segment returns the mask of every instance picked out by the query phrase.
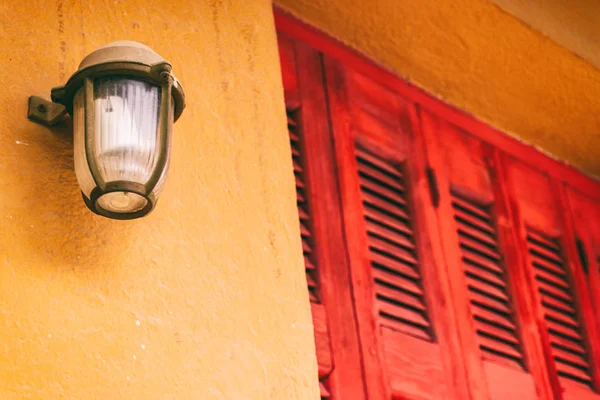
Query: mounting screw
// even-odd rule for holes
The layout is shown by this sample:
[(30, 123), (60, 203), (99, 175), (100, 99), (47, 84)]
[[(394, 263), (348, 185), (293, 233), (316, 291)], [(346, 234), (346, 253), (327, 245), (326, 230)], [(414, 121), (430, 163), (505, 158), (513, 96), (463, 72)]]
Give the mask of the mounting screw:
[(46, 113), (47, 111), (47, 109), (46, 105), (42, 104), (38, 104), (37, 109), (40, 113)]

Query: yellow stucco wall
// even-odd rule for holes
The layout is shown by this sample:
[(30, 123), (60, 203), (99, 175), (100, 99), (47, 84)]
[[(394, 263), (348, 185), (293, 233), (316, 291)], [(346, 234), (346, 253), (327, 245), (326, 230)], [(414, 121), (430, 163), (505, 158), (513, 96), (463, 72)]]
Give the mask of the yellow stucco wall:
[[(369, 0), (275, 0), (278, 5), (353, 47), (396, 73), (446, 101), (513, 135), (542, 148), (546, 151), (596, 176), (600, 176), (600, 71), (568, 50), (562, 47), (495, 5), (491, 0)], [(590, 14), (597, 15), (597, 8), (589, 2), (578, 2), (582, 8), (587, 4)]]
[[(0, 103), (0, 399), (317, 399), (316, 365), (309, 306), (301, 254), (293, 177), (271, 4), (268, 0), (239, 1), (125, 1), (25, 0), (0, 3), (0, 58), (2, 65)], [(48, 97), (51, 86), (63, 84), (85, 55), (99, 46), (117, 39), (137, 40), (147, 44), (173, 63), (174, 71), (186, 89), (188, 106), (175, 128), (170, 178), (155, 211), (149, 217), (125, 223), (94, 216), (83, 204), (74, 174), (70, 126), (50, 130), (26, 120), (27, 96), (34, 94)]]

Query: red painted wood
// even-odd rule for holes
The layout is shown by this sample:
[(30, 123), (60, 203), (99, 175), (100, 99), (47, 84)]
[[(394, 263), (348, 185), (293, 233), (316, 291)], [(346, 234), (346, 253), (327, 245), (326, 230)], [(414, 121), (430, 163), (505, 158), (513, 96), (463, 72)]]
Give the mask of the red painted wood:
[[(599, 394), (572, 379), (558, 378), (558, 371), (586, 379), (586, 372), (569, 364), (582, 362), (576, 354), (583, 349), (590, 355), (591, 375), (597, 388), (599, 381), (600, 361), (598, 324), (600, 313), (600, 183), (548, 157), (432, 97), (293, 18), (276, 10), (276, 24), (281, 33), (280, 54), (287, 105), (302, 109), (301, 128), (307, 129), (307, 164), (295, 162), (295, 172), (307, 175), (308, 201), (316, 203), (309, 216), (316, 219), (314, 232), (302, 225), (302, 236), (316, 240), (319, 263), (307, 258), (307, 271), (319, 270), (319, 280), (309, 279), (309, 286), (322, 292), (322, 305), (314, 304), (317, 351), (319, 355), (320, 376), (324, 379), (323, 394), (334, 399), (375, 398), (408, 398), (505, 399), (509, 398), (572, 399), (600, 398)], [(433, 207), (425, 171), (430, 167), (436, 172), (440, 207)], [(566, 302), (575, 294), (581, 328), (571, 329), (573, 308)], [(589, 273), (584, 277), (575, 237), (588, 255)], [(543, 243), (546, 237), (557, 238), (561, 254), (550, 251)], [(549, 327), (574, 337), (582, 335), (580, 343), (549, 333)], [(305, 202), (306, 192), (302, 186), (297, 195)], [(517, 317), (510, 320), (509, 299)], [(315, 49), (326, 52), (325, 65)], [(506, 280), (499, 279), (504, 268), (508, 271)], [(548, 309), (557, 321), (547, 320)], [(521, 344), (521, 350), (504, 343)], [(556, 348), (557, 343), (573, 351)], [(541, 286), (551, 294), (537, 291)]]
[[(575, 240), (568, 221), (562, 216), (568, 212), (563, 208), (566, 204), (562, 196), (559, 183), (513, 159), (507, 157), (502, 160), (505, 167), (505, 178), (508, 185), (519, 232), (521, 252), (525, 254), (528, 279), (531, 287), (536, 288), (530, 294), (534, 301), (537, 312), (538, 330), (551, 382), (556, 398), (573, 398), (590, 399), (599, 397), (597, 393), (573, 379), (558, 375), (567, 373), (589, 380), (589, 371), (584, 374), (567, 363), (555, 361), (557, 357), (564, 357), (563, 352), (550, 344), (553, 343), (561, 345), (578, 343), (575, 338), (583, 334), (583, 346), (587, 350), (589, 363), (598, 362), (585, 334), (589, 329), (588, 323), (594, 323), (594, 316), (589, 317), (590, 303), (581, 292), (577, 269), (577, 261), (573, 260), (574, 254), (573, 246), (568, 243)], [(558, 298), (573, 301), (578, 313), (576, 319), (578, 327), (572, 328), (573, 319), (561, 319), (560, 314), (549, 308), (539, 288), (549, 290)], [(539, 280), (544, 278), (535, 262), (546, 258), (556, 264), (558, 271), (567, 278), (569, 287), (566, 291), (551, 288), (554, 286)], [(565, 341), (563, 334), (574, 339)], [(550, 316), (565, 322), (549, 320)], [(552, 253), (552, 248), (556, 248), (558, 253)], [(581, 358), (577, 358), (577, 363), (581, 362)]]
[(450, 286), (450, 281), (442, 242), (440, 238), (440, 230), (435, 209), (432, 205), (430, 188), (428, 184), (426, 171), (429, 167), (426, 142), (426, 136), (423, 132), (422, 116), (417, 106), (409, 107), (409, 118), (413, 134), (413, 144), (410, 149), (413, 161), (410, 184), (413, 192), (413, 204), (417, 223), (428, 228), (416, 232), (416, 239), (422, 249), (421, 258), (424, 280), (429, 283), (431, 296), (429, 298), (433, 315), (433, 319), (437, 325), (437, 338), (440, 344), (440, 351), (444, 373), (448, 382), (449, 397), (457, 399), (472, 399), (467, 368), (467, 358), (460, 344), (460, 340), (456, 327), (458, 321)]
[(384, 382), (383, 371), (381, 360), (383, 352), (377, 337), (377, 324), (373, 302), (374, 294), (372, 282), (373, 278), (369, 265), (368, 246), (361, 209), (360, 190), (357, 181), (358, 176), (352, 135), (351, 116), (349, 115), (343, 77), (337, 65), (325, 60), (326, 84), (329, 104), (331, 123), (341, 198), (340, 206), (343, 213), (346, 244), (348, 252), (351, 271), (351, 280), (353, 288), (354, 307), (357, 315), (366, 387), (369, 398), (376, 398), (385, 399), (390, 398), (390, 390)]
[[(428, 192), (423, 180), (424, 166), (421, 170), (409, 156), (422, 153), (424, 149), (415, 150), (413, 123), (419, 124), (413, 107), (399, 97), (394, 98), (385, 88), (326, 58), (326, 73), (333, 131), (337, 157), (345, 225), (351, 263), (353, 283), (368, 391), (371, 398), (427, 398), (425, 392), (429, 388), (429, 398), (442, 398), (453, 391), (452, 383), (461, 380), (463, 370), (456, 371), (455, 354), (462, 359), (462, 352), (442, 354), (441, 343), (452, 339), (451, 328), (445, 322), (450, 300), (447, 283), (438, 281), (444, 268), (432, 261), (430, 246), (430, 236), (423, 211), (427, 206)], [(376, 101), (364, 95), (354, 96), (366, 87), (384, 94), (382, 101)], [(363, 127), (365, 115), (377, 121), (377, 131)], [(403, 235), (387, 233), (384, 240), (372, 236), (392, 227)], [(380, 251), (402, 260), (402, 266), (376, 253)], [(468, 391), (464, 387), (457, 388), (457, 398), (468, 398)], [(415, 284), (411, 279), (422, 276), (422, 286)], [(413, 322), (409, 324), (394, 321), (394, 317)], [(365, 218), (371, 219), (380, 227), (375, 229)], [(409, 296), (402, 295), (396, 288), (402, 288)], [(371, 262), (386, 266), (386, 271)], [(389, 303), (387, 299), (393, 299), (398, 306)], [(404, 225), (403, 221), (410, 221), (409, 225)]]
[[(462, 256), (461, 250), (458, 245), (459, 239), (452, 206), (451, 185), (452, 169), (460, 169), (460, 166), (448, 161), (442, 138), (454, 134), (449, 125), (430, 113), (421, 111), (422, 134), (427, 146), (427, 163), (436, 172), (440, 195), (440, 206), (435, 210), (444, 256), (444, 264), (447, 270), (453, 306), (456, 313), (456, 320), (454, 324), (459, 340), (458, 347), (451, 350), (464, 353), (464, 366), (467, 376), (467, 383), (473, 399), (490, 399), (490, 389), (482, 367), (480, 352), (478, 348), (473, 322), (473, 317), (469, 308), (469, 298), (466, 290), (467, 284), (461, 260)], [(468, 151), (462, 152), (458, 150), (461, 155), (468, 155)]]
[(543, 329), (543, 318), (537, 306), (538, 301), (529, 264), (529, 257), (525, 246), (521, 239), (520, 232), (524, 229), (517, 206), (514, 201), (512, 189), (508, 183), (503, 156), (495, 149), (489, 149), (486, 154), (490, 162), (494, 191), (496, 213), (498, 217), (499, 238), (505, 253), (505, 262), (511, 284), (517, 319), (520, 328), (521, 338), (526, 358), (526, 367), (533, 377), (536, 384), (539, 399), (560, 399), (560, 390), (556, 376), (549, 373), (554, 367), (546, 347), (547, 339)]
[[(585, 341), (588, 347), (587, 350), (592, 371), (593, 386), (596, 390), (600, 390), (600, 339), (600, 327), (594, 311), (593, 301), (590, 292), (590, 287), (587, 282), (588, 278), (583, 270), (580, 257), (576, 245), (576, 240), (577, 236), (574, 222), (568, 210), (569, 204), (565, 188), (563, 184), (553, 180), (553, 194), (561, 211), (561, 221), (563, 229), (565, 233), (565, 239), (563, 243), (565, 254), (568, 260), (568, 266), (572, 280), (571, 284), (574, 285), (576, 301), (580, 306), (579, 315), (584, 329)], [(596, 223), (600, 223), (599, 219)], [(596, 397), (600, 398), (600, 394)]]
[(600, 200), (600, 186), (596, 180), (582, 173), (576, 169), (560, 161), (553, 159), (538, 151), (533, 147), (517, 140), (477, 119), (463, 111), (446, 104), (389, 71), (320, 31), (300, 21), (296, 18), (282, 10), (275, 8), (274, 12), (277, 29), (347, 65), (351, 65), (354, 70), (385, 86), (404, 97), (408, 101), (417, 103), (424, 109), (461, 128), (527, 164), (544, 171), (551, 176), (563, 182), (567, 182), (572, 187), (596, 200)]
[(322, 397), (336, 399), (364, 399), (364, 390), (361, 359), (355, 321), (342, 226), (331, 142), (328, 138), (329, 128), (320, 56), (317, 52), (280, 34), (280, 53), (283, 60), (282, 71), (286, 88), (285, 95), (288, 108), (296, 109), (294, 122), (300, 135), (290, 137), (298, 144), (292, 147), (301, 157), (296, 156), (294, 171), (302, 176), (301, 185), (303, 201), (309, 207), (299, 207), (301, 221), (311, 221), (310, 229), (301, 224), (302, 235), (311, 241), (310, 245), (303, 237), (303, 246), (312, 252), (309, 257), (305, 256), (307, 271), (317, 270), (316, 282), (309, 280), (308, 285), (315, 294), (312, 307), (316, 346)]
[(596, 320), (600, 322), (600, 201), (595, 201), (571, 188), (567, 186), (568, 208), (570, 209), (574, 224), (574, 233), (581, 241), (582, 245), (582, 249), (588, 265), (587, 279), (590, 295), (595, 312)]

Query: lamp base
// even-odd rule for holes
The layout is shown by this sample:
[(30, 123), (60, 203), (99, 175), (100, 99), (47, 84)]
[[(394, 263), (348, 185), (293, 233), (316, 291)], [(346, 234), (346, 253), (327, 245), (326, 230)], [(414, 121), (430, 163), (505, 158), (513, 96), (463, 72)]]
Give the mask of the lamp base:
[(54, 126), (63, 119), (67, 112), (66, 108), (63, 105), (49, 101), (37, 96), (29, 96), (28, 111), (27, 117), (30, 121), (36, 122), (48, 127), (52, 127)]

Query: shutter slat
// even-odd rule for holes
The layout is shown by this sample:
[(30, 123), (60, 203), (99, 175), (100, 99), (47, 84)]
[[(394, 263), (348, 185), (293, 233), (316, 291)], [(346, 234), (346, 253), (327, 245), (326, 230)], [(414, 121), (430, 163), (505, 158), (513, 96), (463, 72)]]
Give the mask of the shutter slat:
[(585, 353), (581, 353), (575, 354), (571, 352), (561, 348), (558, 346), (552, 346), (554, 356), (561, 361), (566, 362), (572, 364), (577, 367), (582, 368), (587, 368), (587, 363), (583, 358)]
[(513, 345), (503, 342), (494, 338), (487, 337), (487, 334), (480, 334), (478, 338), (480, 342), (480, 346), (485, 350), (489, 352), (503, 357), (507, 357), (517, 361), (521, 362), (522, 356), (520, 350)]
[(481, 243), (466, 236), (461, 236), (460, 244), (461, 242), (461, 247), (465, 247), (475, 252), (492, 260), (496, 261), (500, 261), (501, 257), (495, 250), (491, 249), (487, 246), (482, 245)]
[(393, 177), (378, 170), (361, 164), (359, 162), (359, 166), (358, 170), (359, 174), (359, 178), (369, 179), (378, 184), (391, 190), (404, 192), (405, 190), (404, 186), (400, 183), (400, 178)]
[(552, 329), (559, 331), (559, 325), (562, 329), (562, 333), (578, 340), (582, 340), (582, 336), (581, 334), (579, 325), (576, 319), (573, 318), (554, 311), (547, 311), (545, 317), (548, 323), (552, 325)]
[(302, 188), (301, 188), (297, 186), (296, 190), (297, 200), (298, 203), (305, 203), (306, 201)]
[(570, 350), (572, 353), (576, 353), (580, 355), (580, 357), (585, 357), (585, 349), (582, 347), (580, 342), (575, 340), (570, 340), (557, 335), (553, 335), (550, 339), (550, 344), (554, 347)]
[(467, 213), (460, 211), (462, 210), (455, 209), (456, 215), (455, 213), (455, 218), (462, 224), (470, 225), (473, 229), (477, 229), (489, 235), (494, 236), (494, 229), (489, 223)]
[(291, 128), (295, 128), (297, 125), (296, 121), (291, 117), (293, 116), (288, 115), (287, 119), (288, 129), (291, 130)]
[(309, 215), (307, 213), (303, 208), (304, 207), (298, 207), (299, 216), (301, 220), (306, 221), (310, 219)]
[(499, 327), (512, 331), (517, 331), (517, 328), (513, 321), (510, 320), (505, 317), (494, 312), (488, 310), (484, 308), (479, 307), (477, 311), (473, 317), (481, 322), (494, 324)]
[(576, 311), (574, 308), (573, 304), (567, 301), (560, 301), (553, 297), (541, 293), (541, 298), (543, 305), (568, 315), (572, 317), (572, 318), (576, 318)]
[(496, 247), (496, 238), (486, 233), (465, 224), (461, 222), (460, 228), (459, 229), (459, 233), (479, 242), (483, 245), (492, 248)]
[(483, 331), (486, 335), (499, 338), (500, 339), (515, 346), (519, 346), (520, 344), (516, 336), (514, 331), (509, 331), (505, 330), (491, 324), (488, 324), (484, 322), (475, 320), (474, 323), (476, 331)]
[(380, 315), (379, 322), (381, 326), (384, 326), (407, 335), (427, 341), (431, 341), (431, 335), (428, 330), (421, 327), (411, 325), (405, 322), (399, 321), (385, 315)]
[(483, 221), (487, 224), (491, 224), (490, 214), (486, 207), (482, 207), (477, 205), (473, 202), (469, 200), (463, 198), (457, 194), (453, 194), (452, 203), (455, 210), (458, 210), (458, 212), (465, 212), (477, 217)]
[(480, 268), (484, 268), (497, 273), (501, 274), (505, 273), (504, 272), (503, 268), (497, 263), (477, 253), (466, 248), (462, 248), (463, 257), (462, 261), (472, 266)]
[(492, 236), (487, 233), (466, 224), (461, 221), (459, 221), (461, 224), (459, 229), (459, 233), (470, 237), (474, 240), (476, 240), (487, 246), (491, 247), (495, 247), (497, 243), (496, 239)]
[(564, 362), (560, 362), (560, 367), (557, 368), (558, 375), (572, 380), (578, 381), (587, 385), (592, 385), (592, 380), (586, 368), (586, 370), (572, 366)]
[(302, 245), (303, 251), (305, 254), (309, 254), (312, 253), (312, 249), (310, 245), (306, 239), (307, 238), (302, 238)]
[(383, 172), (397, 179), (402, 179), (402, 175), (398, 169), (391, 165), (386, 161), (363, 150), (359, 148), (355, 148), (356, 155), (360, 171), (361, 169), (368, 168), (374, 168)]
[(481, 294), (474, 291), (470, 293), (471, 300), (476, 306), (481, 307), (486, 307), (492, 311), (504, 315), (509, 316), (511, 315), (511, 311), (507, 303), (505, 303)]
[(565, 278), (560, 278), (553, 274), (551, 274), (544, 270), (536, 267), (535, 272), (536, 279), (539, 280), (541, 284), (543, 284), (555, 287), (568, 293), (569, 289), (569, 284), (563, 279)]
[(290, 129), (289, 134), (292, 145), (297, 145), (299, 142), (299, 138), (296, 133), (291, 130)]
[(373, 236), (369, 236), (369, 248), (376, 249), (388, 255), (392, 258), (400, 260), (414, 265), (417, 261), (412, 251), (410, 251), (400, 246), (398, 246), (377, 238)]
[(505, 302), (509, 302), (509, 298), (507, 294), (505, 289), (496, 287), (492, 285), (487, 285), (487, 286), (483, 283), (468, 276), (467, 275), (466, 279), (469, 290), (475, 292), (479, 291)]
[(367, 239), (374, 283), (375, 302), (378, 310), (378, 323), (400, 332), (429, 341), (433, 339), (426, 306), (411, 225), (406, 189), (403, 184), (403, 174), (399, 166), (393, 164), (384, 159), (357, 148), (356, 155), (360, 188), (362, 198)]
[(397, 307), (396, 305), (388, 303), (387, 301), (379, 301), (378, 306), (380, 313), (384, 314), (388, 317), (392, 318), (406, 322), (411, 325), (423, 328), (424, 329), (428, 329), (430, 325), (427, 319), (421, 313), (405, 307)]
[(398, 204), (403, 206), (407, 206), (402, 193), (403, 192), (398, 192), (386, 187), (382, 185), (377, 185), (377, 183), (372, 180), (362, 176), (359, 178), (359, 182), (363, 190), (369, 191), (375, 195), (383, 198), (383, 200)]
[(365, 216), (367, 221), (384, 225), (399, 231), (407, 235), (412, 236), (413, 232), (409, 225), (404, 221), (397, 219), (393, 219), (389, 216), (374, 208), (370, 207), (364, 207)]
[(390, 301), (403, 304), (417, 311), (421, 312), (425, 312), (426, 308), (419, 297), (419, 296), (412, 295), (402, 291), (388, 287), (384, 285), (378, 284), (376, 289), (377, 295)]
[(297, 159), (293, 158), (293, 163), (294, 171), (300, 173), (304, 172), (302, 167)]
[(413, 266), (406, 264), (382, 255), (375, 252), (371, 252), (370, 255), (372, 261), (374, 265), (382, 267), (393, 271), (413, 279), (418, 280), (420, 276)]
[(305, 255), (304, 254), (304, 258), (305, 268), (309, 270), (314, 270), (316, 269), (314, 265), (310, 259), (310, 258)]
[(399, 275), (388, 272), (384, 270), (377, 268), (373, 268), (373, 276), (376, 281), (380, 281), (393, 286), (401, 289), (413, 294), (417, 296), (422, 296), (423, 292), (419, 284), (415, 281)]
[(366, 191), (362, 191), (363, 202), (379, 210), (384, 212), (394, 218), (399, 218), (406, 221), (409, 219), (408, 215), (404, 209), (397, 205), (389, 202), (387, 202), (378, 197), (373, 195)]
[(592, 381), (591, 376), (591, 369), (584, 341), (568, 269), (565, 260), (563, 259), (561, 246), (559, 240), (527, 228), (527, 242), (530, 256), (536, 279), (537, 289), (540, 294), (545, 315), (545, 322), (551, 345), (552, 354), (559, 376), (590, 385)]
[(568, 325), (566, 325), (559, 321), (555, 321), (555, 320), (546, 315), (546, 322), (549, 330), (551, 334), (564, 337), (577, 342), (582, 342), (582, 337), (578, 329)]
[(538, 245), (537, 246), (530, 248), (530, 252), (533, 256), (538, 257), (548, 262), (553, 263), (558, 266), (561, 266), (563, 261), (560, 255), (545, 248)]
[(305, 221), (301, 221), (300, 224), (301, 231), (301, 235), (304, 237), (311, 237), (312, 235), (307, 225), (306, 227)]
[(560, 248), (557, 244), (554, 238), (549, 237), (536, 231), (531, 229), (527, 229), (527, 238), (529, 242), (535, 244), (536, 248), (537, 247), (541, 246), (553, 252), (554, 253), (558, 253), (558, 249)]
[(541, 283), (538, 280), (538, 291), (543, 294), (559, 299), (568, 303), (572, 303), (572, 299), (570, 295), (566, 292), (554, 286)]
[(372, 233), (377, 236), (381, 237), (394, 242), (406, 248), (414, 249), (414, 245), (406, 235), (401, 234), (394, 230), (392, 230), (379, 224), (373, 222), (369, 220), (366, 220), (367, 228), (368, 232)]
[(505, 286), (506, 286), (504, 281), (502, 277), (483, 268), (478, 268), (467, 263), (465, 267), (467, 275), (493, 285), (497, 287), (501, 288), (501, 290), (506, 290)]
[(533, 260), (533, 264), (536, 270), (537, 268), (542, 269), (557, 276), (564, 276), (564, 272), (561, 267), (561, 266), (551, 263), (548, 262), (540, 258), (534, 258)]

